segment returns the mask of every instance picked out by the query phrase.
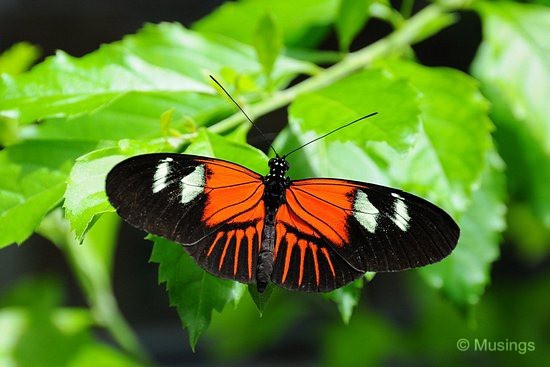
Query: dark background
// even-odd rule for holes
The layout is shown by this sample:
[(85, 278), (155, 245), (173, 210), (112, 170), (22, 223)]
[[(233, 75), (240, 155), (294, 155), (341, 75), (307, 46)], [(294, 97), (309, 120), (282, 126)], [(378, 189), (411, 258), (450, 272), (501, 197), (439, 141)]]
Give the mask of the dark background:
[[(0, 0), (0, 52), (20, 41), (27, 41), (40, 46), (44, 56), (52, 55), (57, 48), (75, 56), (81, 56), (98, 48), (100, 44), (118, 40), (126, 34), (135, 33), (145, 22), (176, 21), (188, 26), (214, 9), (221, 1), (210, 0), (194, 1), (170, 0), (102, 0), (85, 1), (65, 0)], [(117, 249), (114, 270), (114, 288), (121, 310), (155, 360), (161, 364), (172, 365), (188, 362), (199, 364), (210, 360), (208, 354), (208, 340), (199, 342), (197, 354), (192, 354), (187, 345), (187, 334), (182, 329), (175, 309), (170, 308), (165, 287), (157, 285), (157, 266), (148, 262), (152, 245), (144, 240), (142, 232), (123, 226), (120, 243)], [(67, 290), (67, 305), (84, 306), (85, 302), (59, 249), (35, 235), (22, 247), (10, 246), (0, 252), (0, 289), (4, 289), (23, 277), (35, 274), (52, 274), (61, 279)], [(479, 19), (472, 13), (463, 13), (461, 21), (426, 41), (414, 47), (419, 60), (426, 65), (445, 65), (467, 71), (481, 38)], [(338, 318), (336, 307), (312, 306), (309, 315), (297, 325), (289, 325), (280, 340), (247, 362), (267, 364), (317, 364), (319, 356), (319, 347), (308, 333), (315, 333), (322, 319), (329, 317)], [(385, 314), (397, 323), (408, 323), (410, 310), (400, 309), (399, 305), (406, 304), (407, 295), (401, 274), (384, 274), (370, 284), (361, 306)], [(381, 22), (371, 21), (366, 29), (353, 44), (357, 49), (389, 32), (389, 28)], [(284, 122), (285, 113), (280, 111), (263, 118), (261, 124), (268, 133), (279, 128)], [(505, 276), (506, 263), (511, 261), (504, 248), (504, 258), (496, 267), (495, 276)], [(321, 47), (325, 49), (337, 49), (336, 37), (332, 32)], [(519, 264), (507, 264), (513, 266), (515, 272), (521, 269)], [(97, 331), (100, 336), (110, 340), (104, 332)], [(397, 305), (392, 299), (401, 299)]]

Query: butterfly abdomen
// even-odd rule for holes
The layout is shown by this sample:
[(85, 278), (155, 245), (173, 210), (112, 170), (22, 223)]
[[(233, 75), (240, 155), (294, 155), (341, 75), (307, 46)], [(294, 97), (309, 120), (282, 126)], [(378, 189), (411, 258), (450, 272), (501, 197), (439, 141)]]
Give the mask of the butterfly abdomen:
[(261, 244), (261, 249), (258, 256), (258, 259), (256, 275), (256, 283), (258, 292), (262, 293), (265, 289), (270, 281), (273, 270), (273, 264), (274, 260), (273, 253), (275, 241), (275, 229), (274, 225), (265, 224), (264, 228), (263, 237)]

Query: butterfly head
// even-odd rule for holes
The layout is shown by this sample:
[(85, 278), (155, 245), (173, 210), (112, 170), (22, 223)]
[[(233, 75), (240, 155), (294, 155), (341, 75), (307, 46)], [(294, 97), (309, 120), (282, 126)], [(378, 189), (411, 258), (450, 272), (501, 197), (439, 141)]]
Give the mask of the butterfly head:
[(270, 173), (273, 177), (277, 177), (278, 176), (282, 178), (284, 178), (287, 171), (289, 170), (290, 166), (287, 160), (283, 157), (278, 156), (270, 159), (268, 163), (270, 169)]

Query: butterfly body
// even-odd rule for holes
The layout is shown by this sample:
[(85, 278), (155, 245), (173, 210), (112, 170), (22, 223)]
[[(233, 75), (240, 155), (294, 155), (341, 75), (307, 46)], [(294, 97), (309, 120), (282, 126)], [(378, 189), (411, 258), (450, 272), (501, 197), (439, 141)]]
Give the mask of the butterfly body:
[(305, 291), (330, 291), (361, 277), (367, 271), (398, 271), (434, 263), (444, 258), (455, 248), (459, 235), (459, 228), (447, 213), (425, 200), (397, 189), (356, 181), (327, 178), (316, 178), (292, 181), (286, 174), (290, 167), (284, 156), (269, 160), (269, 173), (263, 176), (235, 163), (213, 158), (182, 154), (157, 153), (136, 156), (121, 162), (108, 173), (106, 184), (108, 198), (121, 217), (138, 228), (181, 244), (202, 268), (217, 276), (246, 283), (256, 283), (259, 292), (263, 292), (270, 281), (285, 289)]
[(256, 277), (257, 288), (260, 293), (264, 291), (270, 280), (273, 270), (274, 250), (276, 238), (275, 221), (276, 215), (279, 208), (285, 201), (285, 193), (290, 184), (290, 179), (286, 174), (289, 168), (289, 164), (284, 157), (276, 157), (269, 161), (270, 172), (262, 179), (265, 186), (264, 193), (265, 215), (263, 237), (258, 258)]

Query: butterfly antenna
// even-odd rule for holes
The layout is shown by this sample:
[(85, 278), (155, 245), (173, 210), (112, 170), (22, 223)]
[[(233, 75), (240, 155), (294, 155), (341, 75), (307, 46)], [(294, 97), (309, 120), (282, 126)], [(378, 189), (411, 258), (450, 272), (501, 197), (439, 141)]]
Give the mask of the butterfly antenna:
[[(212, 75), (209, 75), (212, 80), (217, 84), (230, 99), (238, 108), (257, 131), (261, 134), (262, 138), (266, 141), (269, 141), (261, 130), (252, 120), (246, 113), (244, 110), (228, 92)], [(278, 158), (278, 154), (271, 144), (270, 143), (270, 147), (276, 155)]]
[(308, 142), (292, 150), (288, 153), (283, 156), (284, 159), (293, 153), (303, 148), (308, 145), (326, 137), (331, 134), (336, 132), (355, 123), (373, 116), (377, 114), (378, 114), (378, 112), (374, 112), (367, 115), (361, 117), (348, 123), (337, 128), (327, 133)]

